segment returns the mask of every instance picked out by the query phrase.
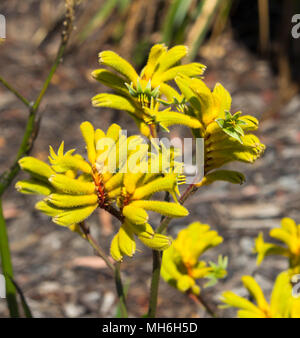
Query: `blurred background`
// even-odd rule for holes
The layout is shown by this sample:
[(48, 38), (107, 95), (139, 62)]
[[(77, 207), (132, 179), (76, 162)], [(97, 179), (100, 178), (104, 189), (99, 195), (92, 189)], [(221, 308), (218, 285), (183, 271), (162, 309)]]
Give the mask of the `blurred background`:
[[(151, 0), (78, 0), (74, 31), (62, 64), (56, 73), (40, 109), (43, 113), (39, 134), (33, 150), (34, 156), (47, 161), (49, 144), (56, 148), (63, 139), (67, 149), (74, 148), (84, 151), (79, 128), (81, 121), (90, 120), (96, 127), (106, 129), (113, 121), (132, 133), (138, 130), (129, 116), (122, 112), (92, 108), (90, 100), (95, 94), (108, 90), (91, 78), (90, 72), (98, 67), (98, 53), (109, 48), (132, 62), (139, 71), (144, 65), (151, 46), (155, 43), (164, 42), (169, 46), (185, 43), (190, 51), (187, 61), (196, 60), (208, 66), (204, 79), (211, 88), (219, 81), (229, 90), (233, 98), (233, 111), (241, 110), (256, 116), (261, 122), (258, 134), (267, 149), (263, 157), (252, 166), (236, 163), (230, 167), (246, 173), (247, 181), (242, 187), (220, 182), (201, 190), (187, 202), (191, 214), (183, 220), (173, 220), (169, 232), (174, 236), (185, 225), (197, 220), (209, 224), (224, 237), (224, 243), (206, 255), (207, 259), (216, 261), (219, 252), (229, 257), (228, 277), (213, 288), (204, 289), (203, 293), (212, 304), (217, 304), (220, 293), (229, 289), (243, 296), (247, 296), (239, 280), (243, 274), (253, 274), (268, 295), (277, 274), (287, 267), (284, 259), (268, 259), (261, 268), (257, 268), (252, 250), (257, 233), (262, 230), (266, 236), (271, 227), (278, 226), (281, 218), (289, 215), (300, 224), (300, 97), (299, 93), (300, 75), (300, 39), (294, 39), (291, 34), (293, 14), (300, 13), (300, 0)], [(3, 206), (8, 226), (16, 280), (21, 286), (35, 317), (110, 317), (116, 315), (116, 298), (111, 278), (105, 266), (81, 238), (70, 232), (53, 224), (50, 220), (34, 210), (35, 197), (20, 195), (11, 187), (4, 196)], [(6, 16), (7, 38), (0, 46), (0, 74), (11, 83), (29, 100), (35, 99), (50, 68), (59, 43), (64, 13), (64, 1), (5, 0), (0, 3), (0, 13)], [(0, 85), (0, 173), (10, 166), (21, 141), (28, 113), (12, 94)], [(131, 316), (141, 316), (146, 312), (151, 273), (151, 251), (141, 246), (134, 259), (124, 261), (123, 270), (125, 279), (130, 286), (128, 300)], [(192, 301), (162, 282), (160, 288), (158, 317), (188, 317), (207, 316)], [(108, 215), (101, 211), (90, 218), (92, 233), (107, 250), (117, 225)], [(172, 128), (171, 136), (189, 136), (189, 131), (184, 128)], [(0, 300), (0, 317), (7, 316), (6, 303)], [(233, 316), (232, 310), (219, 310), (221, 316)]]

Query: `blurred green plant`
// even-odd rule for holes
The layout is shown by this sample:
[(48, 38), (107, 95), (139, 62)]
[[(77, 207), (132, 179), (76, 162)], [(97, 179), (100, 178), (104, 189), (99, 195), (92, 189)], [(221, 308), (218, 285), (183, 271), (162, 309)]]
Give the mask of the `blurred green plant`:
[(19, 292), (24, 313), (29, 318), (31, 314), (24, 297), (20, 291), (20, 288), (16, 288), (16, 282), (14, 281), (13, 270), (6, 225), (4, 216), (2, 210), (2, 197), (4, 193), (8, 188), (20, 170), (18, 162), (22, 157), (30, 152), (39, 131), (39, 126), (41, 115), (38, 117), (38, 113), (40, 104), (58, 67), (61, 62), (73, 28), (75, 2), (72, 0), (65, 0), (66, 10), (64, 18), (64, 28), (61, 36), (61, 40), (55, 59), (47, 77), (44, 82), (38, 96), (34, 102), (30, 102), (16, 89), (0, 76), (0, 82), (20, 100), (27, 108), (29, 112), (25, 130), (22, 141), (12, 166), (0, 175), (0, 249), (1, 261), (3, 273), (6, 279), (6, 285), (7, 301), (10, 314), (11, 317), (19, 317), (20, 313), (16, 294)]

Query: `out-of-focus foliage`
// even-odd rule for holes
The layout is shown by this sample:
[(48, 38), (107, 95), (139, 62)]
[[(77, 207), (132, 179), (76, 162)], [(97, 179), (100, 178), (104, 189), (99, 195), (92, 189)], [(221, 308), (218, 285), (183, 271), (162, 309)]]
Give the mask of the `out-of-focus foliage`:
[(216, 231), (210, 230), (210, 226), (199, 222), (195, 222), (179, 232), (177, 237), (173, 242), (173, 243), (164, 253), (163, 257), (161, 274), (164, 280), (182, 292), (191, 292), (197, 296), (200, 292), (200, 286), (196, 284), (197, 280), (205, 278), (210, 280), (205, 286), (212, 286), (217, 283), (217, 279), (226, 277), (227, 258), (223, 258), (220, 256), (217, 264), (212, 262), (208, 264), (204, 260), (200, 260), (200, 256), (206, 251), (222, 243), (223, 239)]
[(270, 303), (267, 302), (263, 293), (260, 287), (253, 277), (249, 276), (243, 276), (242, 279), (244, 286), (248, 291), (251, 297), (254, 299), (255, 303), (248, 300), (248, 299), (241, 297), (230, 291), (227, 291), (222, 294), (222, 301), (228, 306), (238, 308), (237, 316), (241, 318), (300, 318), (300, 298), (293, 297), (292, 290), (292, 286), (289, 273), (285, 271), (279, 274), (275, 282), (271, 296)]
[(298, 226), (293, 219), (289, 218), (283, 218), (281, 222), (281, 227), (271, 229), (269, 233), (270, 237), (283, 243), (285, 245), (283, 246), (279, 244), (265, 242), (263, 236), (263, 232), (260, 233), (255, 241), (255, 245), (254, 252), (257, 253), (257, 264), (261, 264), (266, 256), (275, 255), (281, 255), (288, 258), (292, 274), (293, 273), (300, 273), (300, 223)]

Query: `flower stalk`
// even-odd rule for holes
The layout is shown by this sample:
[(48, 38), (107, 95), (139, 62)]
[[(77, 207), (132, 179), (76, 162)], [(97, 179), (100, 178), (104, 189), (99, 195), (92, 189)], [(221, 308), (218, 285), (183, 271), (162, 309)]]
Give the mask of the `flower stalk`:
[(120, 309), (122, 318), (126, 318), (128, 317), (127, 310), (126, 302), (126, 298), (123, 285), (121, 278), (121, 271), (120, 273), (121, 262), (117, 262), (114, 269), (115, 271), (114, 278), (115, 276), (115, 281), (117, 292), (119, 299)]
[(109, 269), (110, 269), (113, 273), (115, 269), (113, 265), (105, 253), (105, 252), (96, 241), (92, 235), (90, 233), (89, 229), (86, 225), (85, 222), (81, 222), (80, 224), (80, 228), (81, 228), (87, 240), (100, 257), (103, 259)]

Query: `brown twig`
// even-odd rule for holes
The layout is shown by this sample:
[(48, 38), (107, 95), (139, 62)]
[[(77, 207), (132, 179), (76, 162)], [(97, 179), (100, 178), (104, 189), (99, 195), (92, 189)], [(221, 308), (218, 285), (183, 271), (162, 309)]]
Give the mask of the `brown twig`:
[(196, 295), (192, 293), (188, 293), (189, 298), (193, 300), (196, 304), (201, 306), (205, 308), (205, 309), (212, 317), (217, 318), (217, 316), (215, 312), (210, 305), (205, 299), (202, 294), (197, 296)]
[(89, 229), (84, 222), (81, 222), (79, 225), (85, 236), (87, 240), (98, 254), (105, 262), (109, 269), (114, 272), (115, 269), (114, 266), (109, 259), (104, 251), (97, 242), (91, 234)]

